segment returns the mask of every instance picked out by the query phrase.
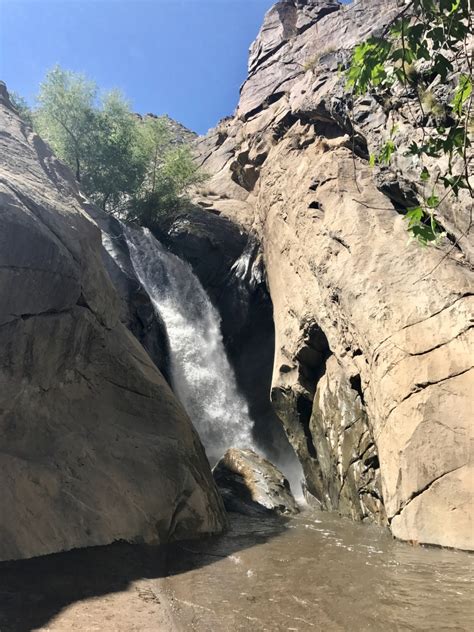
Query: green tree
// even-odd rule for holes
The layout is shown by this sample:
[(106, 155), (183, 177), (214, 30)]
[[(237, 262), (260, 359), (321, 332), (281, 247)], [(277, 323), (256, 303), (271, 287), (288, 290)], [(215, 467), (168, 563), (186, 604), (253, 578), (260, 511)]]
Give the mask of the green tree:
[[(469, 173), (471, 156), (473, 61), (469, 43), (472, 34), (473, 0), (411, 0), (380, 37), (372, 37), (355, 48), (347, 74), (347, 84), (355, 97), (371, 92), (389, 102), (391, 97), (414, 104), (408, 111), (414, 126), (422, 130), (422, 142), (411, 142), (407, 154), (417, 158), (419, 169), (419, 189), (422, 193), (420, 205), (407, 209), (406, 215), (408, 230), (423, 246), (443, 236), (435, 217), (440, 204), (450, 196), (458, 197), (460, 190), (466, 189), (471, 199), (471, 212), (468, 227), (464, 234), (468, 233), (472, 225), (472, 201), (474, 196)], [(395, 139), (396, 130), (392, 130), (390, 137), (377, 156), (371, 156), (371, 163), (389, 164), (398, 150)], [(451, 87), (451, 101), (442, 103), (436, 98), (436, 91), (447, 84)], [(435, 173), (432, 169), (433, 159), (445, 158), (446, 168), (439, 162)]]
[(46, 74), (45, 80), (41, 84), (37, 99), (39, 106), (34, 115), (34, 121), (36, 129), (52, 147), (58, 156), (74, 170), (77, 181), (81, 182), (91, 142), (91, 136), (95, 130), (95, 118), (94, 105), (97, 95), (97, 85), (82, 75), (66, 71), (57, 66)]
[(39, 133), (49, 142), (56, 154), (74, 170), (76, 178), (93, 201), (109, 212), (118, 212), (130, 196), (135, 195), (143, 179), (146, 165), (145, 158), (140, 151), (136, 117), (134, 117), (127, 102), (119, 92), (115, 91), (105, 94), (99, 102), (99, 91), (97, 85), (82, 75), (64, 70), (56, 66), (47, 75), (41, 86), (37, 101), (39, 106), (34, 115), (34, 123)]
[(159, 167), (155, 169), (155, 154), (151, 154), (149, 163), (150, 167), (148, 182), (137, 196), (131, 201), (129, 215), (130, 219), (150, 228), (156, 227), (163, 218), (171, 216), (183, 208), (188, 202), (188, 192), (191, 187), (206, 180), (207, 176), (196, 164), (193, 158), (191, 150), (188, 146), (181, 146), (167, 149), (159, 160)]
[(144, 180), (147, 166), (147, 158), (141, 149), (138, 118), (132, 114), (129, 105), (119, 91), (113, 91), (104, 95), (100, 108), (95, 110), (85, 149), (85, 172), (83, 178), (83, 187), (90, 197), (105, 211), (123, 215), (131, 196), (137, 195)]
[(141, 139), (140, 144), (147, 165), (145, 177), (143, 185), (143, 194), (154, 194), (158, 185), (159, 173), (164, 163), (164, 158), (166, 154), (172, 147), (173, 138), (166, 120), (162, 117), (146, 116), (142, 121), (139, 127)]
[(138, 193), (130, 200), (128, 218), (151, 228), (155, 227), (165, 217), (175, 214), (187, 203), (187, 193), (193, 185), (203, 182), (207, 176), (199, 169), (194, 160), (189, 146), (178, 142), (171, 131), (169, 123), (166, 117), (146, 116), (139, 125), (140, 137), (140, 147), (146, 165), (144, 178)]

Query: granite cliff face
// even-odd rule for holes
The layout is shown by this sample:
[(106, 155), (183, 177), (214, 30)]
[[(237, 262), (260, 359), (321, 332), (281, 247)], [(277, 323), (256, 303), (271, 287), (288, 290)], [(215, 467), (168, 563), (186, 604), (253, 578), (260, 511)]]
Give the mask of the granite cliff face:
[[(124, 540), (156, 543), (221, 531), (225, 523), (224, 511), (202, 447), (192, 425), (158, 369), (125, 324), (135, 323), (140, 304), (147, 310), (146, 298), (137, 295), (125, 306), (106, 272), (99, 228), (87, 213), (94, 211), (87, 205), (67, 168), (57, 161), (39, 137), (23, 124), (12, 108), (4, 85), (0, 83), (0, 298), (0, 478), (3, 496), (0, 508), (0, 560), (25, 558), (63, 550)], [(150, 352), (159, 359), (161, 342), (150, 340)], [(147, 313), (142, 319), (142, 330), (135, 332), (139, 338), (147, 338)]]
[(439, 221), (457, 243), (425, 249), (408, 240), (403, 218), (404, 209), (417, 194), (412, 165), (401, 155), (391, 169), (370, 169), (367, 156), (387, 137), (394, 122), (400, 123), (401, 142), (420, 133), (403, 116), (403, 106), (385, 108), (369, 97), (354, 103), (354, 118), (350, 117), (343, 79), (337, 71), (357, 42), (380, 30), (401, 9), (395, 0), (362, 0), (347, 6), (324, 0), (281, 0), (267, 13), (262, 29), (250, 52), (249, 71), (235, 116), (222, 122), (197, 144), (203, 168), (213, 176), (193, 198), (204, 210), (233, 222), (259, 243), (258, 256), (263, 258), (274, 317), (275, 341), (271, 399), (304, 468), (308, 493), (319, 505), (359, 519), (367, 518), (389, 525), (394, 535), (403, 539), (468, 549), (474, 548), (472, 517), (472, 469), (470, 443), (472, 433), (473, 351), (472, 320), (473, 307), (472, 236), (462, 236), (470, 220), (466, 199), (441, 209)]

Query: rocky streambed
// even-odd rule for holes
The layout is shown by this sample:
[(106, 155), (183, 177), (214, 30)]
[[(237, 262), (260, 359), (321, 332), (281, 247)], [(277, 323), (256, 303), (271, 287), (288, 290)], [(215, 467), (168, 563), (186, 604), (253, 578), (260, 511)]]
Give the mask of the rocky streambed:
[(75, 551), (32, 560), (3, 564), (0, 569), (0, 628), (2, 632), (86, 630), (171, 632), (177, 630), (201, 632), (359, 630), (448, 630), (467, 631), (474, 627), (474, 609), (472, 601), (474, 558), (468, 553), (444, 549), (414, 546), (394, 540), (386, 530), (374, 525), (358, 524), (330, 513), (306, 509), (290, 519), (265, 516), (253, 517), (231, 514), (231, 528), (227, 534), (204, 541), (178, 543), (167, 548), (134, 546), (123, 544)]

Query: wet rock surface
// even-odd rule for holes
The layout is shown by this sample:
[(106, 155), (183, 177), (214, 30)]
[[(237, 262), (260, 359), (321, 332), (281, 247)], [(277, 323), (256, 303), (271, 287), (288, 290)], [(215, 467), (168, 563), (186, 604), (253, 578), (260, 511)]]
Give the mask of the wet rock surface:
[[(403, 155), (403, 146), (420, 133), (402, 108), (386, 108), (369, 98), (355, 101), (353, 115), (337, 65), (346, 63), (352, 47), (373, 33), (379, 33), (400, 9), (400, 3), (389, 0), (363, 0), (347, 5), (316, 1), (282, 0), (268, 13), (251, 53), (248, 78), (243, 86), (237, 113), (197, 142), (203, 168), (212, 174), (205, 191), (196, 191), (196, 203), (233, 221), (260, 243), (274, 316), (275, 344), (271, 394), (273, 404), (302, 463), (309, 488), (323, 506), (334, 508), (346, 516), (389, 523), (395, 536), (409, 540), (474, 549), (472, 514), (472, 467), (469, 453), (472, 380), (472, 230), (468, 235), (469, 203), (462, 195), (458, 203), (441, 205), (439, 221), (456, 239), (425, 249), (408, 240), (403, 214), (417, 196), (416, 171)], [(394, 124), (400, 124), (400, 156), (389, 169), (370, 169), (368, 159), (388, 137)]]
[(87, 213), (88, 207), (69, 170), (54, 157), (48, 147), (16, 116), (4, 85), (0, 83), (0, 212), (1, 216), (0, 253), (0, 482), (3, 493), (0, 509), (0, 559), (26, 558), (68, 549), (109, 543), (118, 540), (159, 542), (221, 531), (227, 521), (201, 443), (189, 420), (153, 361), (121, 321), (121, 302), (104, 267), (100, 229)]
[(213, 469), (214, 479), (223, 498), (225, 507), (229, 511), (251, 516), (255, 515), (273, 513), (281, 515), (292, 515), (298, 513), (299, 509), (291, 491), (289, 483), (282, 473), (270, 462), (249, 449), (242, 449), (230, 448)]

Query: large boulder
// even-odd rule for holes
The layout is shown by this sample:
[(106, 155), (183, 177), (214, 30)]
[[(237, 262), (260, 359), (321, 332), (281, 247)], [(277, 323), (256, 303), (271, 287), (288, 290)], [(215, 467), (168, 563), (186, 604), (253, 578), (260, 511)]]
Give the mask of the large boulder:
[(252, 516), (262, 514), (274, 513), (280, 515), (290, 515), (298, 513), (299, 509), (291, 491), (289, 482), (277, 467), (251, 449), (244, 449), (230, 448), (216, 465), (213, 470), (213, 475), (223, 499), (226, 510)]
[[(271, 399), (304, 468), (308, 490), (322, 506), (355, 518), (388, 522), (394, 535), (403, 539), (468, 549), (474, 548), (472, 514), (472, 469), (470, 448), (473, 380), (472, 292), (474, 276), (469, 264), (473, 244), (468, 201), (461, 195), (458, 203), (441, 206), (439, 220), (452, 240), (426, 249), (409, 240), (403, 215), (418, 194), (414, 173), (403, 155), (403, 144), (419, 134), (403, 110), (392, 112), (366, 98), (354, 103), (353, 117), (338, 66), (346, 61), (352, 47), (372, 33), (380, 33), (401, 7), (396, 0), (364, 0), (345, 6), (318, 0), (282, 0), (269, 12), (251, 53), (249, 76), (242, 89), (236, 117), (224, 121), (197, 145), (204, 167), (213, 175), (206, 185), (213, 193), (211, 207), (243, 228), (261, 244), (274, 317), (275, 339)], [(401, 156), (391, 169), (371, 169), (367, 160), (400, 121)]]
[(4, 84), (0, 84), (0, 393), (0, 484), (3, 492), (0, 507), (0, 560), (23, 558), (79, 547), (105, 544), (118, 540), (159, 542), (219, 532), (227, 521), (201, 443), (189, 420), (164, 379), (139, 342), (121, 321), (120, 300), (103, 266), (100, 229), (85, 212), (87, 206), (69, 170), (54, 157), (47, 145), (22, 122), (12, 107)]

